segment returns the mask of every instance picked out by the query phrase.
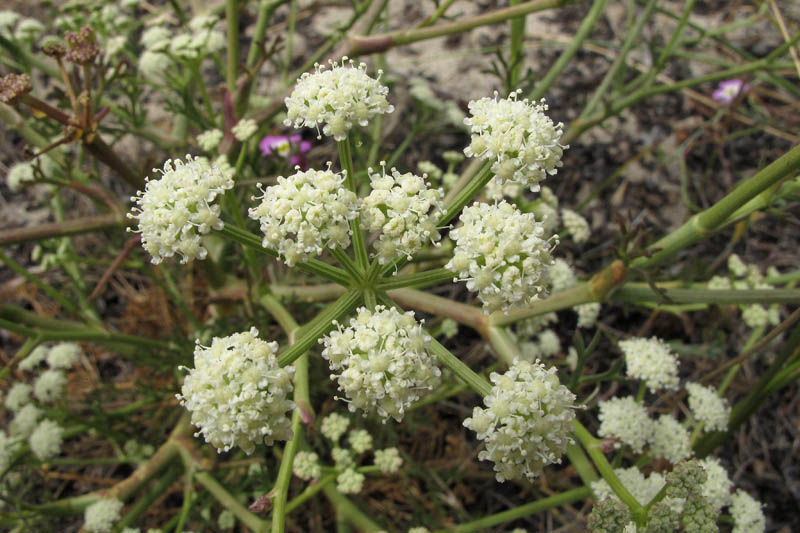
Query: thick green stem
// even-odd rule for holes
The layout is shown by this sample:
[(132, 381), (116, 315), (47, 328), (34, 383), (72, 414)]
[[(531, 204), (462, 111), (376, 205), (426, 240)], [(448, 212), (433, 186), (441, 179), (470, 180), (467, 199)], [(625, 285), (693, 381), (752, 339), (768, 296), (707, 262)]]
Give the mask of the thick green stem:
[(437, 223), (437, 227), (444, 227), (461, 212), (462, 208), (474, 198), (486, 185), (493, 177), (491, 169), (491, 162), (484, 163), (477, 175), (463, 188), (458, 191), (453, 198), (446, 202), (444, 214), (440, 217)]
[(237, 70), (239, 62), (239, 26), (238, 0), (226, 0), (225, 4), (225, 8), (227, 24), (227, 50), (226, 73), (226, 79), (228, 91), (233, 95), (236, 91)]
[[(320, 276), (331, 281), (338, 283), (344, 286), (349, 286), (350, 282), (350, 278), (347, 273), (340, 269), (318, 260), (311, 258), (309, 260), (297, 263), (295, 266), (300, 269)], [(276, 258), (279, 256), (276, 251), (262, 246), (262, 239), (252, 233), (245, 231), (230, 224), (226, 224), (218, 232), (226, 237), (250, 247), (266, 255)]]
[(447, 367), (460, 379), (474, 391), (482, 396), (486, 396), (490, 393), (492, 388), (491, 384), (475, 372), (437, 341), (438, 340), (432, 339), (429, 349), (431, 354), (436, 356), (440, 363)]
[(502, 361), (509, 366), (513, 363), (513, 361), (521, 356), (518, 344), (513, 340), (506, 329), (502, 327), (490, 326), (487, 329), (490, 342)]
[[(521, 71), (524, 63), (524, 54), (523, 50), (525, 35), (525, 16), (521, 15), (512, 19), (510, 23), (510, 52), (508, 66), (509, 64), (509, 90), (515, 90), (519, 84)], [(509, 5), (512, 7), (520, 4), (522, 0), (510, 0)]]
[[(352, 234), (353, 248), (356, 262), (360, 270), (364, 272), (368, 269), (369, 265), (368, 253), (360, 223), (360, 217), (357, 217), (349, 222)], [(338, 142), (340, 164), (345, 172), (346, 184), (346, 188), (358, 196), (355, 180), (355, 174), (353, 165), (352, 148), (349, 136)]]
[(389, 33), (365, 37), (354, 37), (350, 39), (348, 53), (353, 56), (382, 52), (391, 48), (433, 38), (461, 33), (482, 26), (499, 23), (535, 12), (565, 6), (580, 0), (533, 0), (519, 5), (497, 10), (489, 13), (459, 20), (454, 22), (427, 27), (402, 30)]
[(641, 527), (645, 524), (646, 516), (646, 511), (643, 505), (639, 503), (618, 478), (611, 465), (607, 460), (600, 447), (600, 442), (590, 434), (588, 430), (576, 419), (573, 421), (574, 433), (578, 440), (589, 455), (596, 468), (615, 493), (629, 508), (637, 525)]
[(376, 290), (390, 290), (404, 288), (413, 288), (418, 289), (453, 281), (454, 276), (453, 272), (443, 268), (436, 269), (407, 275), (395, 276), (380, 281), (377, 285)]
[(800, 167), (800, 144), (750, 178), (742, 182), (731, 192), (706, 210), (694, 215), (678, 229), (649, 246), (649, 250), (654, 251), (650, 257), (640, 257), (632, 262), (632, 267), (647, 268), (661, 264), (670, 258), (675, 252), (711, 235), (728, 217), (754, 197), (782, 179), (797, 172)]
[(353, 524), (363, 532), (370, 533), (381, 531), (383, 528), (377, 524), (361, 511), (332, 485), (328, 484), (322, 489), (332, 505), (336, 508), (337, 514)]
[(200, 471), (195, 474), (195, 480), (201, 484), (221, 505), (232, 512), (245, 526), (254, 531), (260, 531), (265, 522), (252, 513), (245, 507), (224, 487), (207, 471)]
[(361, 300), (361, 292), (357, 290), (350, 290), (330, 305), (302, 328), (302, 333), (295, 343), (279, 355), (279, 365), (284, 366), (290, 364), (296, 360), (316, 343), (320, 337), (329, 331), (334, 327), (334, 321), (340, 320), (354, 309)]
[(459, 525), (436, 533), (452, 532), (459, 533), (469, 533), (485, 531), (497, 531), (493, 527), (515, 520), (586, 499), (592, 495), (591, 488), (584, 486), (536, 500), (530, 503), (521, 505), (509, 510), (481, 518), (475, 521)]
[[(298, 407), (296, 408), (292, 417), (292, 424), (293, 438), (286, 443), (278, 474), (273, 491), (272, 504), (273, 504), (272, 515), (272, 533), (283, 533), (285, 527), (287, 498), (289, 485), (292, 475), (293, 461), (297, 450), (302, 428), (302, 418)], [(262, 533), (268, 530), (265, 523), (258, 532)], [(307, 359), (306, 355), (300, 359)]]
[(692, 288), (661, 288), (656, 283), (657, 291), (646, 284), (638, 283), (628, 283), (616, 290), (609, 296), (612, 301), (635, 303), (652, 302), (661, 302), (677, 304), (697, 303), (712, 304), (770, 304), (774, 303), (791, 304), (800, 304), (800, 289), (722, 289)]
[[(622, 69), (626, 67), (626, 61), (628, 53), (639, 40), (639, 36), (644, 27), (645, 23), (649, 20), (658, 0), (649, 0), (644, 11), (640, 16), (636, 24), (632, 30), (628, 32), (615, 60), (607, 72), (605, 76), (582, 110), (578, 120), (584, 119), (592, 113), (606, 93), (611, 85), (621, 73)], [(636, 7), (629, 3), (634, 9)]]
[(550, 68), (547, 73), (536, 85), (534, 89), (527, 97), (534, 101), (541, 99), (567, 66), (571, 60), (581, 48), (583, 43), (591, 31), (597, 24), (608, 0), (595, 0), (592, 5), (591, 9), (584, 19), (575, 35), (556, 61)]
[(432, 314), (450, 318), (474, 329), (485, 335), (486, 323), (487, 318), (480, 308), (461, 303), (436, 295), (413, 289), (397, 289), (389, 292), (388, 295), (399, 304), (405, 307), (409, 307)]

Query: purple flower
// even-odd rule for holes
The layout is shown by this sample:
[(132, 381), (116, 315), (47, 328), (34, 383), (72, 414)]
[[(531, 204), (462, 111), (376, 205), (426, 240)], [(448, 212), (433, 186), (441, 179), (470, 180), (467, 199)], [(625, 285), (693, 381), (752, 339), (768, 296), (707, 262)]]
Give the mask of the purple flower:
[(718, 88), (713, 92), (712, 97), (714, 100), (725, 104), (729, 104), (734, 101), (739, 94), (749, 90), (749, 86), (740, 79), (733, 79), (720, 82)]
[(299, 165), (302, 170), (307, 170), (307, 161), (303, 154), (311, 150), (311, 142), (303, 140), (300, 135), (279, 135), (277, 136), (266, 136), (261, 140), (260, 145), (263, 156), (276, 155), (283, 158), (290, 158), (290, 163), (293, 167)]

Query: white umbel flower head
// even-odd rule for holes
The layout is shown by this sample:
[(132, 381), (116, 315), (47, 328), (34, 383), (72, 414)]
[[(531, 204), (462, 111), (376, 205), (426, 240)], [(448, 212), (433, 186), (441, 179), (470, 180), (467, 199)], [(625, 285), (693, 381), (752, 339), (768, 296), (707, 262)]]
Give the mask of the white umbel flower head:
[(337, 443), (339, 438), (344, 434), (348, 427), (350, 422), (349, 418), (346, 417), (334, 412), (323, 418), (321, 425), (321, 431), (323, 435), (329, 439), (335, 444)]
[(489, 395), (484, 398), (485, 408), (475, 407), (472, 416), (464, 421), (463, 425), (477, 433), (477, 438), (485, 441), (485, 449), (478, 454), (479, 460), (489, 460), (493, 462), (497, 480), (526, 478), (532, 480), (549, 464), (561, 462), (561, 458), (571, 440), (572, 422), (575, 417), (574, 408), (575, 395), (559, 382), (555, 368), (546, 369), (538, 360), (534, 363), (517, 359), (504, 374), (492, 373), (490, 379), (494, 385)]
[(292, 389), (293, 367), (279, 368), (276, 353), (278, 346), (276, 342), (268, 343), (258, 338), (258, 329), (252, 328), (247, 332), (238, 333), (227, 337), (213, 339), (210, 347), (203, 347), (198, 342), (194, 354), (195, 368), (186, 376), (178, 400), (192, 413), (191, 422), (200, 429), (206, 440), (220, 451), (227, 451), (237, 445), (248, 454), (252, 453), (256, 445), (263, 442), (270, 446), (275, 440), (287, 440), (292, 437), (291, 424), (286, 412), (294, 409), (294, 403), (287, 398)]
[(293, 466), (293, 473), (299, 478), (305, 480), (318, 479), (321, 475), (321, 466), (319, 462), (319, 458), (317, 454), (313, 452), (302, 451), (298, 451), (294, 457)]
[(28, 183), (34, 181), (35, 178), (33, 165), (28, 162), (21, 162), (15, 164), (8, 170), (7, 181), (8, 186), (11, 191), (18, 191), (23, 183)]
[(476, 157), (493, 161), (492, 170), (499, 186), (506, 181), (517, 182), (536, 193), (540, 188), (539, 183), (548, 175), (553, 175), (561, 164), (561, 157), (566, 147), (558, 143), (562, 133), (563, 123), (555, 124), (544, 113), (548, 108), (543, 99), (537, 103), (517, 99), (521, 91), (511, 92), (507, 99), (498, 99), (498, 92), (491, 98), (486, 97), (468, 104), (471, 116), (463, 121), (472, 130), (471, 143), (463, 152), (469, 157)]
[(378, 305), (373, 312), (364, 307), (358, 308), (356, 317), (351, 319), (348, 328), (339, 327), (319, 341), (325, 345), (322, 356), (329, 361), (333, 379), (338, 379), (339, 390), (346, 394), (350, 411), (375, 409), (380, 416), (401, 421), (407, 409), (435, 386), (441, 373), (427, 349), (431, 339), (415, 319), (413, 311), (402, 313), (393, 308)]
[(374, 464), (384, 473), (396, 473), (402, 465), (402, 459), (397, 448), (393, 447), (380, 450), (375, 450)]
[(646, 381), (648, 389), (653, 393), (663, 389), (677, 389), (679, 385), (678, 370), (678, 360), (664, 341), (656, 337), (648, 339), (642, 338), (633, 338), (620, 341), (619, 346), (624, 353), (628, 376)]
[(51, 369), (44, 372), (38, 377), (34, 383), (34, 394), (39, 401), (43, 402), (51, 402), (57, 399), (62, 393), (67, 380), (63, 371)]
[(20, 370), (31, 371), (35, 370), (46, 359), (49, 354), (50, 348), (44, 345), (38, 345), (28, 356), (19, 363), (18, 367)]
[(345, 187), (343, 175), (327, 170), (322, 171), (314, 170), (302, 171), (297, 167), (298, 172), (288, 177), (279, 176), (276, 184), (263, 190), (260, 205), (249, 210), (249, 217), (259, 221), (264, 236), (262, 246), (276, 249), (289, 267), (323, 252), (325, 248), (346, 248), (350, 243), (350, 230), (348, 222), (357, 216), (357, 196)]
[(241, 119), (232, 127), (231, 131), (236, 139), (243, 142), (250, 138), (258, 129), (258, 125), (254, 119)]
[(5, 400), (5, 407), (11, 411), (19, 411), (21, 408), (30, 403), (33, 390), (32, 386), (23, 382), (16, 382), (9, 390)]
[(31, 449), (38, 459), (42, 460), (46, 460), (56, 455), (60, 452), (64, 430), (55, 422), (46, 418), (38, 425), (29, 438), (29, 444)]
[(691, 457), (693, 453), (691, 448), (689, 432), (683, 426), (675, 417), (669, 414), (662, 414), (653, 424), (653, 431), (650, 443), (650, 453), (656, 457), (662, 457), (675, 464)]
[(351, 468), (350, 467), (336, 477), (337, 485), (337, 490), (344, 494), (358, 494), (362, 490), (365, 479), (364, 475)]
[(346, 138), (350, 129), (356, 124), (364, 126), (377, 114), (391, 113), (395, 108), (386, 101), (388, 89), (378, 82), (383, 71), (378, 70), (378, 79), (373, 79), (366, 74), (366, 64), (362, 63), (357, 66), (345, 56), (340, 64), (331, 61), (329, 70), (320, 64), (315, 64), (315, 73), (304, 73), (299, 79), (291, 95), (286, 98), (287, 114), (284, 124), (298, 128), (304, 126), (314, 128), (319, 132), (321, 125), (323, 134), (334, 137), (337, 142)]
[[(652, 437), (653, 427), (653, 422), (650, 418), (645, 407), (636, 402), (635, 398), (631, 396), (625, 397), (613, 397), (608, 400), (599, 403), (599, 413), (598, 417), (601, 423), (597, 434), (602, 437), (617, 439), (622, 443), (627, 444), (636, 453), (640, 453), (643, 448)], [(619, 442), (614, 446), (619, 448)]]
[(561, 218), (566, 232), (571, 236), (573, 241), (579, 244), (587, 241), (591, 235), (590, 227), (586, 219), (576, 212), (566, 208), (561, 210)]
[(765, 532), (766, 522), (760, 503), (743, 490), (739, 489), (732, 497), (730, 511), (735, 523), (732, 533), (761, 533)]
[(730, 413), (730, 408), (724, 398), (720, 397), (713, 388), (707, 387), (700, 384), (691, 382), (686, 384), (686, 389), (688, 393), (688, 404), (696, 420), (704, 423), (707, 430), (714, 431), (723, 431), (727, 430)]
[(349, 431), (348, 440), (354, 453), (356, 454), (360, 454), (372, 448), (372, 437), (367, 430), (361, 429), (356, 429)]
[(715, 511), (719, 511), (723, 507), (731, 504), (731, 493), (732, 483), (725, 468), (721, 465), (718, 459), (712, 457), (708, 457), (699, 461), (701, 465), (707, 474), (707, 478), (701, 489), (702, 495)]
[(131, 198), (137, 205), (127, 217), (138, 219), (138, 231), (142, 236), (142, 244), (152, 257), (151, 261), (156, 264), (177, 253), (182, 257), (181, 262), (185, 263), (196, 258), (204, 259), (208, 252), (201, 244), (201, 235), (209, 233), (213, 229), (222, 229), (223, 223), (220, 218), (220, 206), (213, 204), (216, 198), (234, 185), (232, 176), (224, 173), (215, 165), (210, 164), (206, 159), (187, 155), (186, 160), (166, 160), (163, 169), (153, 169), (163, 175), (158, 179), (148, 181), (144, 191)]
[(409, 261), (413, 254), (421, 250), (426, 242), (436, 243), (440, 238), (440, 234), (436, 227), (436, 221), (442, 212), (443, 190), (430, 188), (425, 178), (409, 173), (401, 174), (393, 167), (390, 175), (386, 175), (385, 162), (381, 162), (382, 173), (375, 173), (370, 176), (372, 190), (368, 196), (360, 202), (361, 221), (367, 231), (380, 231), (380, 235), (373, 245), (380, 264), (386, 264), (404, 254)]
[(203, 151), (210, 152), (216, 149), (219, 145), (223, 137), (223, 132), (219, 129), (215, 128), (204, 132), (198, 135), (197, 138), (198, 145)]
[(51, 348), (47, 354), (46, 360), (48, 365), (51, 369), (70, 369), (78, 359), (81, 353), (81, 349), (79, 345), (75, 343), (64, 342), (56, 345)]
[(123, 502), (117, 499), (106, 499), (99, 500), (85, 509), (83, 529), (89, 533), (109, 533), (112, 529), (114, 523), (120, 519), (120, 512), (124, 506)]
[(457, 274), (459, 280), (466, 280), (468, 290), (477, 292), (487, 314), (494, 311), (529, 304), (544, 292), (549, 281), (548, 271), (553, 261), (551, 252), (558, 238), (545, 239), (543, 225), (535, 219), (534, 214), (523, 214), (511, 204), (503, 201), (493, 205), (478, 203), (466, 208), (459, 217), (460, 225), (449, 233), (456, 244), (453, 257), (444, 267)]

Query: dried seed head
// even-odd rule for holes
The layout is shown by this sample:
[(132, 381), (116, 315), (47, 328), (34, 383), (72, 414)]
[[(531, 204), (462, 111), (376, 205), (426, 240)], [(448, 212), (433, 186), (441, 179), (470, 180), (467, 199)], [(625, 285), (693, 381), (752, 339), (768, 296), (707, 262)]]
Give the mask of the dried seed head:
[(0, 102), (11, 105), (15, 104), (22, 96), (32, 90), (32, 86), (29, 75), (23, 74), (16, 74), (12, 73), (0, 78)]
[(66, 59), (71, 62), (78, 64), (84, 65), (93, 63), (99, 53), (99, 48), (97, 44), (94, 31), (89, 26), (85, 26), (78, 32), (65, 32), (65, 39), (69, 48), (66, 54)]
[(45, 36), (40, 43), (40, 48), (44, 54), (50, 57), (57, 58), (63, 57), (67, 52), (66, 44), (60, 39), (54, 36)]

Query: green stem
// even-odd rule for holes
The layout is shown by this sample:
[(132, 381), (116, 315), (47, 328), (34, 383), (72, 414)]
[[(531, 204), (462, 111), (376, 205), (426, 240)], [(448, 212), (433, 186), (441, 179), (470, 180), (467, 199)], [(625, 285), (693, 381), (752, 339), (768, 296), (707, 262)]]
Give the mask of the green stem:
[(39, 277), (32, 274), (24, 267), (5, 254), (0, 249), (0, 262), (4, 263), (9, 268), (35, 285), (61, 306), (67, 312), (73, 313), (77, 310), (73, 303), (71, 302), (58, 291), (49, 285), (43, 282)]
[(678, 251), (712, 234), (728, 217), (754, 197), (780, 180), (797, 172), (800, 167), (800, 144), (750, 178), (743, 181), (731, 192), (706, 210), (694, 215), (679, 228), (647, 247), (653, 252), (650, 257), (640, 257), (632, 262), (632, 266), (640, 268), (649, 268), (660, 264), (667, 260)]
[(338, 473), (334, 472), (322, 478), (315, 483), (307, 486), (305, 490), (286, 505), (285, 512), (290, 513), (299, 507), (308, 500), (319, 492), (326, 486), (336, 480)]
[(11, 369), (17, 364), (24, 359), (40, 344), (41, 340), (38, 336), (27, 339), (17, 351), (14, 356), (2, 370), (0, 370), (0, 382), (9, 374)]
[(436, 295), (413, 289), (397, 289), (389, 292), (389, 296), (395, 301), (405, 307), (409, 307), (432, 314), (450, 318), (460, 323), (468, 326), (485, 334), (486, 317), (480, 308), (461, 303)]
[(115, 526), (120, 530), (135, 522), (140, 515), (149, 509), (158, 498), (162, 497), (170, 485), (180, 476), (182, 469), (178, 464), (168, 469), (146, 493), (139, 498)]
[(343, 517), (363, 531), (369, 533), (373, 533), (382, 530), (383, 528), (370, 519), (367, 515), (362, 512), (348, 499), (343, 495), (337, 491), (337, 489), (329, 484), (327, 484), (322, 489), (332, 505), (336, 510), (338, 515)]
[(460, 533), (470, 533), (484, 531), (496, 531), (494, 527), (505, 523), (569, 504), (587, 499), (592, 495), (591, 487), (585, 486), (566, 491), (515, 507), (515, 508), (485, 517), (472, 522), (461, 524), (446, 530), (441, 530), (437, 533), (451, 532)]
[(340, 320), (354, 309), (361, 299), (361, 293), (357, 290), (351, 290), (344, 294), (302, 328), (301, 334), (294, 344), (280, 354), (279, 359), (280, 366), (285, 366), (292, 363), (313, 346), (321, 336), (325, 334), (334, 327), (334, 321)]
[(353, 260), (344, 250), (337, 246), (330, 250), (331, 255), (335, 258), (351, 278), (353, 283), (358, 283), (362, 278), (362, 274)]
[(697, 303), (712, 304), (770, 304), (774, 303), (789, 304), (800, 304), (800, 289), (722, 289), (692, 288), (661, 288), (656, 283), (657, 291), (643, 283), (628, 283), (616, 290), (609, 296), (612, 301), (635, 303), (654, 302), (681, 304)]
[(485, 186), (493, 177), (491, 169), (491, 162), (485, 162), (476, 176), (463, 188), (458, 191), (453, 198), (448, 201), (445, 205), (445, 212), (439, 219), (437, 223), (437, 227), (444, 227), (461, 212), (462, 208), (474, 198)]
[(567, 447), (566, 454), (571, 464), (575, 469), (586, 487), (590, 487), (591, 483), (597, 481), (599, 477), (595, 470), (593, 465), (579, 445), (572, 441)]
[(571, 60), (581, 48), (583, 43), (591, 31), (597, 24), (608, 0), (595, 0), (589, 12), (583, 20), (578, 30), (575, 35), (556, 61), (550, 68), (547, 73), (536, 85), (534, 89), (527, 97), (531, 100), (536, 101), (542, 98), (567, 66)]
[[(360, 217), (357, 217), (349, 222), (351, 230), (353, 243), (353, 247), (356, 263), (361, 271), (364, 272), (368, 269), (369, 265), (368, 253), (360, 223)], [(358, 192), (356, 187), (351, 144), (349, 135), (343, 140), (337, 142), (339, 151), (340, 164), (346, 174), (345, 181), (347, 189), (358, 196)]]
[[(601, 82), (584, 107), (577, 120), (583, 120), (592, 113), (605, 95), (612, 83), (617, 79), (621, 72), (626, 66), (627, 55), (637, 42), (646, 22), (648, 22), (653, 11), (657, 3), (657, 0), (649, 0), (644, 10), (633, 29), (627, 33), (625, 40), (622, 45), (614, 62), (609, 69)], [(634, 5), (630, 4), (635, 9)]]
[[(273, 503), (272, 516), (272, 533), (283, 533), (285, 527), (287, 498), (288, 494), (289, 482), (291, 482), (293, 462), (297, 450), (302, 428), (302, 419), (299, 409), (296, 408), (292, 417), (292, 424), (293, 438), (286, 443), (277, 478), (273, 490), (272, 505)], [(263, 533), (268, 529), (265, 522), (259, 530), (260, 533)], [(306, 354), (302, 359), (308, 359)]]
[(88, 233), (100, 230), (125, 226), (126, 222), (120, 214), (111, 214), (95, 215), (62, 221), (18, 228), (7, 229), (0, 231), (0, 245), (6, 245), (38, 241), (47, 239)]
[(614, 492), (630, 509), (637, 526), (643, 526), (646, 518), (646, 509), (633, 496), (622, 483), (617, 476), (601, 450), (599, 441), (589, 433), (587, 429), (576, 419), (573, 422), (575, 435), (590, 457), (600, 474), (607, 482)]
[[(302, 270), (319, 275), (324, 278), (344, 286), (349, 286), (350, 278), (347, 273), (340, 269), (313, 258), (306, 261), (297, 263), (295, 266)], [(276, 258), (279, 256), (276, 251), (262, 246), (262, 239), (252, 233), (245, 231), (230, 224), (225, 224), (225, 226), (217, 232), (226, 237), (250, 247), (266, 255)]]
[(436, 356), (440, 363), (447, 367), (468, 386), (474, 391), (482, 396), (490, 394), (492, 388), (491, 384), (475, 372), (442, 345), (435, 339), (430, 342), (429, 351), (432, 355)]
[(239, 24), (237, 0), (226, 0), (225, 4), (225, 8), (227, 23), (227, 47), (226, 78), (227, 88), (231, 95), (235, 94), (236, 90), (237, 70), (239, 59), (239, 29), (238, 24)]
[[(520, 80), (520, 74), (524, 61), (523, 47), (525, 36), (525, 16), (521, 15), (512, 19), (510, 23), (510, 37), (509, 72), (509, 84), (508, 88), (510, 92), (516, 89)], [(516, 6), (520, 4), (522, 0), (510, 0), (509, 6)]]
[(491, 326), (487, 328), (488, 333), (488, 337), (493, 347), (504, 363), (510, 367), (514, 360), (521, 357), (521, 355), (518, 344), (513, 340), (506, 329), (502, 327)]
[(403, 288), (412, 288), (419, 289), (448, 282), (452, 282), (455, 275), (451, 271), (442, 268), (406, 275), (395, 276), (381, 281), (377, 284), (376, 289), (384, 291)]
[(497, 10), (486, 14), (466, 18), (450, 23), (441, 24), (429, 27), (400, 30), (386, 34), (381, 34), (365, 37), (355, 37), (350, 39), (348, 54), (354, 56), (381, 52), (391, 48), (433, 38), (461, 33), (482, 26), (499, 23), (535, 12), (568, 5), (581, 0), (532, 0), (519, 5)]
[(265, 522), (252, 513), (245, 507), (224, 487), (207, 471), (200, 471), (195, 474), (195, 480), (199, 483), (224, 507), (232, 512), (245, 526), (254, 531), (260, 531)]

